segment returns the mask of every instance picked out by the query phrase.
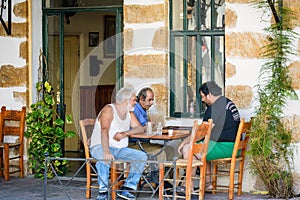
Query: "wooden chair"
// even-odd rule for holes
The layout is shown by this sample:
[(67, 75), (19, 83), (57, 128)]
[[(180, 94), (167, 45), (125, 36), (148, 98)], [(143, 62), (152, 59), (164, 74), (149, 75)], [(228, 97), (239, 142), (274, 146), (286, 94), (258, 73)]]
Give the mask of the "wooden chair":
[[(237, 194), (241, 196), (242, 190), (242, 184), (244, 167), (245, 159), (245, 154), (247, 149), (247, 145), (249, 140), (249, 136), (250, 122), (245, 122), (245, 120), (241, 119), (238, 130), (233, 151), (231, 158), (227, 158), (212, 160), (211, 162), (213, 166), (212, 174), (212, 183), (213, 187), (211, 191), (214, 195), (217, 192), (224, 192), (224, 191), (228, 192), (228, 199), (233, 199), (234, 195), (234, 189), (237, 189)], [(222, 184), (222, 185), (217, 182), (217, 178), (223, 176), (229, 176), (229, 185)], [(235, 174), (237, 174), (237, 182), (235, 182)], [(236, 167), (238, 163), (240, 166)]]
[[(199, 195), (199, 199), (204, 199), (205, 189), (206, 165), (206, 158), (208, 146), (209, 141), (212, 127), (212, 119), (209, 119), (208, 123), (203, 123), (199, 125), (196, 119), (192, 130), (190, 143), (190, 147), (187, 160), (181, 159), (176, 160), (176, 169), (173, 170), (176, 174), (176, 186), (180, 182), (185, 181), (186, 189), (185, 196), (181, 196), (176, 193), (174, 197), (176, 198), (191, 199), (191, 194)], [(163, 199), (163, 197), (168, 197), (173, 198), (173, 193), (172, 195), (164, 194), (164, 181), (173, 181), (173, 179), (169, 179), (165, 178), (165, 167), (174, 167), (174, 163), (161, 163), (159, 170), (159, 199)], [(200, 169), (200, 177), (191, 177), (192, 168), (199, 167)], [(183, 168), (186, 169), (186, 175), (185, 180), (181, 180), (179, 176), (178, 177), (179, 168)], [(199, 183), (199, 189), (192, 192), (191, 187), (191, 182), (198, 179)], [(194, 159), (194, 154), (199, 154), (197, 153), (202, 153), (201, 160)], [(196, 143), (198, 141), (204, 137), (204, 142)]]
[[(81, 138), (84, 146), (85, 158), (87, 159), (86, 168), (86, 198), (91, 198), (91, 188), (99, 188), (99, 186), (94, 184), (93, 185), (92, 178), (95, 178), (95, 182), (94, 180), (95, 183), (97, 179), (97, 173), (93, 171), (92, 170), (91, 165), (97, 162), (90, 156), (89, 147), (89, 141), (88, 141), (90, 137), (95, 123), (95, 119), (83, 119), (85, 120), (80, 120)], [(90, 134), (88, 135), (87, 136), (87, 131)]]
[[(24, 171), (23, 158), (24, 144), (23, 139), (24, 141), (25, 120), (26, 116), (26, 107), (22, 107), (22, 111), (16, 110), (6, 110), (6, 106), (2, 106), (0, 116), (0, 166), (1, 170), (0, 171), (0, 175), (2, 176), (4, 170), (4, 177), (7, 182), (9, 179), (9, 175), (13, 173), (19, 172), (20, 179), (24, 177)], [(19, 164), (10, 163), (10, 161), (18, 159)], [(9, 151), (13, 149), (15, 151)], [(10, 155), (14, 155), (11, 158)]]
[[(85, 158), (87, 159), (86, 168), (86, 198), (91, 198), (91, 188), (99, 188), (97, 181), (98, 176), (96, 172), (90, 167), (97, 162), (97, 161), (90, 156), (89, 145), (90, 143), (89, 139), (91, 136), (94, 127), (95, 121), (95, 119), (86, 118), (88, 119), (86, 119), (80, 120), (79, 124), (80, 124), (82, 140), (83, 142), (85, 154)], [(120, 188), (119, 187), (121, 183), (120, 178), (122, 172), (120, 172), (120, 165), (123, 163), (119, 163), (114, 161), (111, 165), (111, 183), (112, 187), (111, 188), (112, 192), (111, 195), (111, 199), (116, 199), (116, 193), (115, 191)]]

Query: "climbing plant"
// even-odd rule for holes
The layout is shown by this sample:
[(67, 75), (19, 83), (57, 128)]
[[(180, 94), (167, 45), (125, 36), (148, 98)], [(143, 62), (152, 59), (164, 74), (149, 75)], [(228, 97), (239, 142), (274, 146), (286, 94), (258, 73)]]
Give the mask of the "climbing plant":
[[(28, 161), (30, 165), (29, 166), (33, 171), (35, 177), (43, 178), (45, 169), (45, 154), (47, 154), (51, 157), (59, 158), (63, 156), (62, 145), (65, 138), (69, 138), (75, 136), (75, 132), (71, 131), (64, 132), (64, 120), (60, 118), (57, 112), (55, 99), (55, 95), (53, 93), (52, 86), (47, 82), (39, 82), (36, 84), (36, 88), (41, 99), (34, 103), (30, 106), (31, 110), (27, 114), (26, 119), (27, 129), (25, 133), (25, 137), (30, 138), (30, 141), (28, 150), (28, 154), (29, 158)], [(66, 171), (67, 161), (63, 160), (55, 160), (52, 164), (53, 167), (58, 174), (64, 174)], [(47, 166), (47, 177), (51, 178), (55, 175), (50, 166)], [(68, 115), (65, 120), (70, 124), (73, 120)]]
[(251, 160), (251, 166), (253, 170), (261, 179), (264, 183), (269, 193), (273, 197), (287, 199), (295, 195), (293, 189), (293, 148), (291, 144), (292, 136), (291, 132), (285, 128), (281, 120), (283, 116), (283, 110), (286, 104), (288, 98), (298, 98), (291, 85), (291, 79), (289, 76), (288, 67), (291, 55), (295, 52), (293, 45), (296, 35), (292, 28), (293, 12), (284, 6), (282, 0), (277, 1), (271, 0), (260, 0), (255, 3), (258, 9), (269, 9), (273, 15), (274, 23), (269, 27), (265, 28), (268, 40), (268, 44), (263, 47), (263, 53), (262, 57), (265, 61), (261, 69), (259, 79), (259, 84), (257, 85), (259, 106), (256, 109), (256, 114), (252, 120), (250, 148), (249, 153)]

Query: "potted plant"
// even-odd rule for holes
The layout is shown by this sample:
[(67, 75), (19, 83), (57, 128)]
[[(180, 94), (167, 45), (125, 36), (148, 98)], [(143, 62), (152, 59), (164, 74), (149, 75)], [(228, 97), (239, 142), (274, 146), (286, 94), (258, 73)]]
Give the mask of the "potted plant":
[[(47, 82), (38, 82), (36, 85), (37, 93), (39, 98), (37, 102), (32, 104), (30, 107), (31, 108), (26, 117), (26, 122), (27, 128), (24, 136), (30, 139), (28, 151), (28, 158), (29, 166), (33, 171), (35, 177), (43, 178), (45, 169), (45, 152), (51, 157), (59, 158), (63, 156), (62, 144), (65, 138), (72, 137), (76, 134), (72, 131), (64, 132), (64, 125), (65, 121), (68, 123), (72, 123), (72, 120), (70, 116), (67, 116), (65, 120), (60, 118), (59, 114), (57, 112), (55, 97), (51, 85)], [(58, 174), (62, 174), (66, 171), (67, 161), (63, 160), (56, 160), (51, 163), (54, 168)], [(51, 168), (47, 165), (47, 177), (50, 178), (54, 177), (54, 174)]]

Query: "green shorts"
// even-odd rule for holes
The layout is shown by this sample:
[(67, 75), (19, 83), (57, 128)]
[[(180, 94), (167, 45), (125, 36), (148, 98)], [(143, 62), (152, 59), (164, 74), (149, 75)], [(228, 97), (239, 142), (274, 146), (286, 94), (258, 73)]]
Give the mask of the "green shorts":
[(210, 140), (209, 142), (208, 149), (208, 153), (206, 158), (208, 162), (209, 161), (222, 158), (228, 158), (232, 156), (232, 154), (234, 146), (234, 142), (217, 142)]

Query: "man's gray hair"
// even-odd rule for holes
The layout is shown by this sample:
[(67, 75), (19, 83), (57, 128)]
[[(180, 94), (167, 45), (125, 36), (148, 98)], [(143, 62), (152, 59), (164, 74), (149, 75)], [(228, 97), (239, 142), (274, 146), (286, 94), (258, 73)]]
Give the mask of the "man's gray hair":
[(134, 93), (135, 96), (135, 90), (132, 88), (127, 88), (123, 87), (125, 88), (121, 88), (116, 95), (116, 102), (118, 103), (125, 102), (123, 101), (127, 100), (129, 101)]

